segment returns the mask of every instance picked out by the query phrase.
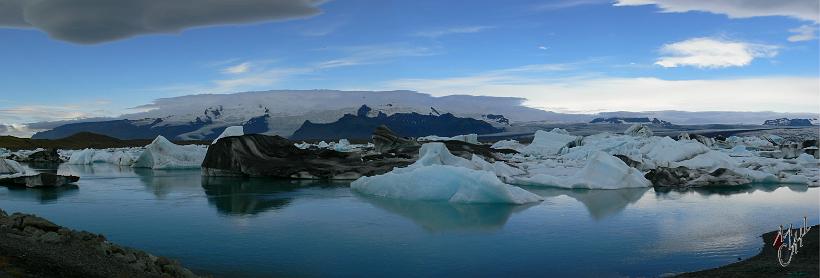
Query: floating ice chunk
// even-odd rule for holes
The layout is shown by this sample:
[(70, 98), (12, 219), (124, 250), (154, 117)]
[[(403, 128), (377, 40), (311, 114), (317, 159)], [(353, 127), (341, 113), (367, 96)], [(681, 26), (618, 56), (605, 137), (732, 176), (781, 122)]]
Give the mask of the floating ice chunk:
[(295, 146), (300, 149), (307, 149), (311, 147), (309, 146), (313, 146), (309, 143), (304, 142), (300, 143), (294, 143), (294, 147)]
[(324, 141), (320, 141), (317, 145), (318, 148), (328, 148), (329, 146), (329, 144), (328, 143)]
[(642, 172), (627, 165), (621, 160), (604, 152), (595, 152), (588, 160), (586, 166), (573, 175), (565, 177), (560, 177), (544, 174), (537, 174), (531, 177), (519, 178), (514, 179), (514, 184), (525, 185), (533, 185), (569, 188), (604, 189), (634, 188), (651, 186), (651, 182), (644, 177)]
[(653, 136), (653, 132), (645, 125), (641, 123), (636, 123), (629, 127), (624, 133), (625, 135), (641, 137), (651, 137)]
[(541, 130), (536, 131), (532, 143), (522, 149), (521, 152), (525, 154), (537, 156), (547, 156), (556, 155), (560, 153), (562, 149), (569, 146), (572, 142), (576, 141), (579, 137), (570, 135), (563, 130), (557, 129), (553, 129), (552, 131), (548, 132)]
[(472, 144), (479, 144), (478, 138), (478, 134), (467, 134), (465, 135), (459, 135), (451, 137), (442, 137), (434, 135), (426, 136), (418, 138), (417, 141), (421, 142), (424, 141), (460, 141)]
[(406, 168), (414, 168), (423, 166), (440, 165), (446, 165), (462, 167), (474, 169), (475, 165), (471, 161), (461, 157), (456, 156), (449, 152), (444, 143), (438, 142), (424, 143), (419, 150), (419, 159)]
[(490, 148), (495, 149), (509, 149), (518, 151), (519, 150), (523, 148), (524, 146), (516, 140), (502, 140), (494, 143)]
[(23, 175), (27, 172), (25, 168), (17, 162), (12, 160), (0, 158), (0, 176), (11, 176)]
[(704, 153), (697, 155), (690, 159), (674, 163), (673, 164), (674, 167), (681, 166), (691, 169), (704, 169), (713, 170), (719, 168), (729, 168), (734, 167), (736, 163), (732, 159), (732, 158), (722, 152), (710, 150)]
[(752, 156), (755, 154), (747, 149), (745, 145), (736, 145), (731, 149), (729, 154), (732, 156), (741, 157), (745, 157)]
[(711, 151), (708, 147), (696, 141), (686, 140), (676, 141), (668, 137), (664, 137), (643, 146), (640, 151), (643, 153), (645, 157), (653, 162), (657, 165), (661, 165), (665, 166), (673, 162), (677, 162), (693, 158), (696, 156)]
[(243, 126), (229, 126), (211, 143), (214, 144), (220, 139), (226, 137), (236, 136), (240, 136), (244, 135), (244, 131)]
[(111, 162), (112, 154), (104, 150), (88, 149), (83, 150), (74, 152), (67, 163), (77, 165), (84, 165), (96, 163), (107, 163)]
[(164, 169), (181, 169), (200, 168), (206, 154), (208, 148), (192, 145), (184, 145), (182, 146), (174, 144), (162, 136), (158, 136), (153, 142), (145, 147), (145, 151), (134, 162), (133, 167), (141, 168)]
[(340, 152), (349, 152), (353, 149), (350, 143), (347, 139), (340, 139), (338, 142), (333, 145), (334, 150)]
[(473, 154), (471, 161), (474, 167), (480, 170), (489, 171), (495, 173), (499, 177), (505, 180), (509, 179), (509, 177), (526, 174), (523, 170), (513, 167), (501, 161), (497, 161), (490, 163), (480, 157), (480, 156)]
[(809, 154), (805, 153), (802, 153), (804, 154), (800, 154), (797, 158), (793, 159), (800, 164), (805, 165), (814, 165), (816, 166), (820, 160), (817, 159), (813, 156)]
[(405, 171), (393, 171), (382, 175), (360, 178), (351, 183), (351, 189), (366, 194), (390, 198), (410, 200), (445, 201), (457, 203), (497, 203), (522, 204), (541, 201), (543, 198), (518, 187), (503, 183), (491, 172), (446, 165), (429, 165), (429, 166), (409, 168)]
[(781, 183), (794, 184), (808, 184), (811, 182), (806, 176), (800, 175), (787, 175), (787, 176), (780, 180)]

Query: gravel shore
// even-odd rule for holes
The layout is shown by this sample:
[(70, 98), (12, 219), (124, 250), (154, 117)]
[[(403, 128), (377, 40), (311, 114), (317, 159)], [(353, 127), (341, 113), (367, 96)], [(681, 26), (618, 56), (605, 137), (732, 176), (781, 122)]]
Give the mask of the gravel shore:
[(803, 237), (803, 247), (799, 248), (799, 253), (795, 254), (790, 264), (786, 267), (780, 266), (777, 257), (777, 252), (772, 246), (773, 240), (777, 232), (773, 231), (762, 235), (764, 246), (759, 254), (746, 260), (720, 267), (712, 269), (682, 274), (676, 277), (820, 277), (820, 250), (818, 243), (820, 226), (816, 225), (811, 228), (810, 232)]
[(178, 262), (162, 257), (155, 256), (142, 251), (114, 244), (106, 240), (104, 236), (82, 231), (75, 231), (55, 224), (43, 218), (28, 214), (16, 213), (8, 215), (0, 209), (0, 277), (199, 277), (191, 271), (181, 266)]

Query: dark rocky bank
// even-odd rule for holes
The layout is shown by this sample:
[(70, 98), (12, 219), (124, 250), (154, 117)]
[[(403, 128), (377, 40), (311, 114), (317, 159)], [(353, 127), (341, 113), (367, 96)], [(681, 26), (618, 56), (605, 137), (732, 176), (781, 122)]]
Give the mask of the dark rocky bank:
[(155, 277), (199, 277), (175, 261), (164, 257), (155, 256), (142, 251), (117, 245), (106, 240), (104, 236), (82, 231), (77, 231), (57, 225), (43, 218), (28, 214), (16, 213), (8, 215), (0, 209), (0, 277)]
[(803, 238), (803, 247), (799, 248), (799, 253), (794, 255), (790, 264), (786, 267), (780, 266), (777, 256), (777, 251), (772, 246), (773, 240), (777, 231), (768, 232), (762, 235), (763, 242), (764, 244), (760, 253), (755, 256), (745, 260), (724, 266), (712, 269), (682, 274), (675, 277), (820, 277), (820, 245), (818, 244), (820, 225), (814, 225), (811, 229)]

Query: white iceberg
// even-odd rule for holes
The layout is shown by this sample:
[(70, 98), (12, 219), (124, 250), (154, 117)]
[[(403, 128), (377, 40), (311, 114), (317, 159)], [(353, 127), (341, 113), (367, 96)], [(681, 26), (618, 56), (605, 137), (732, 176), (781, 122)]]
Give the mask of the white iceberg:
[(208, 149), (194, 145), (178, 145), (174, 144), (162, 136), (158, 136), (152, 143), (146, 146), (144, 151), (134, 162), (133, 167), (141, 168), (164, 169), (183, 169), (200, 168)]
[(514, 183), (521, 185), (549, 186), (567, 188), (604, 189), (636, 188), (652, 186), (651, 182), (644, 177), (642, 172), (627, 165), (621, 160), (613, 156), (603, 152), (596, 152), (588, 160), (586, 166), (572, 176), (560, 177), (544, 174), (537, 174), (531, 177), (516, 178)]
[(568, 147), (571, 143), (576, 141), (579, 137), (570, 135), (565, 130), (557, 129), (548, 132), (541, 130), (536, 131), (532, 143), (521, 149), (521, 153), (536, 156), (550, 156), (559, 154), (564, 148)]
[(479, 144), (478, 138), (478, 134), (467, 134), (465, 135), (459, 135), (451, 137), (442, 137), (434, 135), (426, 136), (418, 138), (417, 137), (417, 141), (421, 142), (426, 141), (460, 141), (472, 144)]
[(128, 166), (133, 164), (136, 157), (140, 151), (138, 148), (125, 148), (121, 149), (87, 149), (71, 152), (70, 157), (67, 162), (67, 164), (78, 165), (87, 165), (95, 163), (108, 163), (118, 165)]
[(0, 176), (7, 177), (24, 175), (26, 172), (26, 168), (21, 165), (17, 162), (12, 160), (0, 158)]
[(524, 147), (524, 145), (520, 143), (516, 140), (501, 140), (496, 142), (489, 148), (496, 149), (507, 149), (514, 150), (518, 151)]
[(215, 140), (213, 140), (212, 144), (214, 144), (220, 139), (226, 137), (236, 136), (240, 136), (244, 135), (244, 131), (243, 126), (230, 126), (225, 129)]
[(641, 137), (651, 137), (653, 136), (653, 132), (645, 125), (641, 123), (636, 123), (629, 127), (624, 133), (625, 135)]
[(444, 144), (439, 142), (423, 144), (419, 151), (419, 158), (415, 163), (403, 168), (397, 168), (392, 171), (382, 175), (360, 178), (351, 183), (351, 188), (361, 193), (397, 199), (414, 200), (446, 201), (458, 203), (500, 203), (521, 204), (540, 201), (541, 197), (518, 187), (503, 183), (496, 175), (508, 175), (521, 173), (516, 169), (501, 162), (490, 163), (474, 155), (472, 161), (451, 154)]
[(340, 139), (337, 143), (333, 144), (333, 148), (335, 151), (342, 152), (349, 152), (353, 150), (353, 148), (349, 141), (346, 139)]
[(411, 168), (404, 171), (393, 171), (382, 175), (360, 178), (351, 183), (351, 189), (361, 193), (389, 198), (409, 200), (442, 201), (457, 203), (497, 203), (522, 204), (541, 201), (543, 198), (518, 187), (503, 183), (491, 172), (446, 165), (432, 165), (428, 166)]

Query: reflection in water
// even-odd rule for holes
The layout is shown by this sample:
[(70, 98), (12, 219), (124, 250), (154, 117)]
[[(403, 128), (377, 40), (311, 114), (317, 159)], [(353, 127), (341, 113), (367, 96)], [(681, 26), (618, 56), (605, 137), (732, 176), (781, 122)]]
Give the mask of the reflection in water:
[(592, 218), (598, 220), (618, 213), (625, 209), (630, 204), (637, 202), (650, 188), (629, 188), (609, 190), (570, 189), (538, 187), (529, 187), (526, 189), (545, 198), (563, 195), (568, 196), (582, 203), (586, 207)]
[(757, 191), (768, 192), (772, 192), (782, 187), (786, 187), (795, 192), (805, 192), (809, 189), (807, 185), (790, 184), (785, 186), (780, 184), (751, 184), (747, 185), (718, 187), (706, 187), (684, 188), (671, 188), (659, 187), (655, 188), (656, 196), (666, 199), (676, 199), (680, 198), (681, 194), (692, 192), (704, 196), (716, 195), (727, 196), (737, 194), (749, 194)]
[(54, 203), (60, 198), (66, 196), (71, 196), (77, 194), (79, 187), (73, 183), (59, 187), (49, 188), (30, 188), (17, 186), (7, 187), (8, 195), (13, 198), (32, 199), (36, 200), (43, 204)]
[(57, 173), (63, 175), (70, 175), (84, 177), (88, 177), (92, 176), (96, 178), (115, 177), (130, 177), (134, 175), (134, 169), (129, 166), (124, 166), (105, 163), (98, 163), (91, 165), (73, 165), (64, 163), (59, 165)]
[(239, 216), (244, 215), (253, 215), (262, 212), (280, 209), (290, 204), (294, 196), (291, 192), (308, 187), (330, 187), (347, 186), (347, 183), (334, 183), (305, 180), (297, 181), (280, 180), (261, 178), (221, 177), (202, 177), (202, 184), (208, 199), (209, 204), (214, 205), (220, 213)]
[(407, 218), (425, 229), (432, 231), (465, 230), (487, 230), (491, 231), (501, 229), (513, 213), (522, 211), (536, 204), (523, 205), (487, 204), (460, 204), (436, 201), (415, 201), (386, 198), (356, 194), (361, 199), (377, 207)]
[(199, 169), (158, 170), (147, 168), (131, 168), (131, 171), (138, 176), (140, 181), (148, 191), (152, 193), (159, 199), (165, 199), (171, 192), (178, 191), (184, 191), (192, 188), (196, 186), (202, 177)]

